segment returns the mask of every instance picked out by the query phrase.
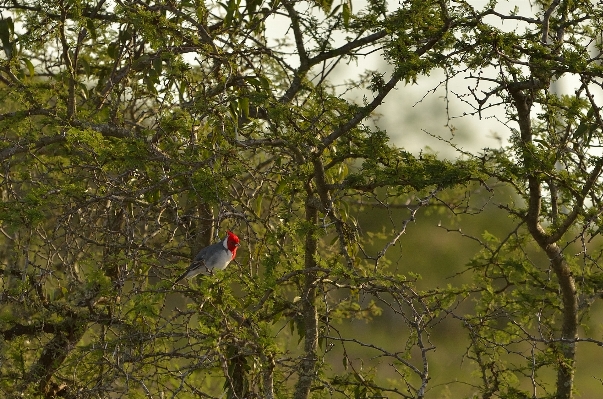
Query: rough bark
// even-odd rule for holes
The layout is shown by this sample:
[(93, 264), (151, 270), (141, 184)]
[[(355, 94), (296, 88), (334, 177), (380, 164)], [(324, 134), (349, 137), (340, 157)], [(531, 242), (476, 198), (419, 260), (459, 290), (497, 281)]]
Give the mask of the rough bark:
[(532, 144), (531, 107), (530, 95), (523, 92), (516, 87), (510, 87), (510, 92), (513, 98), (517, 114), (523, 148), (523, 160), (529, 173), (527, 177), (529, 190), (528, 209), (524, 218), (530, 233), (539, 246), (546, 252), (559, 284), (562, 297), (563, 312), (560, 342), (559, 348), (561, 356), (558, 363), (556, 385), (558, 399), (571, 399), (574, 382), (574, 367), (576, 352), (576, 343), (578, 327), (578, 298), (574, 279), (569, 266), (565, 260), (562, 249), (555, 242), (561, 238), (560, 234), (550, 234), (545, 231), (540, 222), (541, 214), (542, 188), (542, 182), (537, 171), (534, 171), (530, 145)]

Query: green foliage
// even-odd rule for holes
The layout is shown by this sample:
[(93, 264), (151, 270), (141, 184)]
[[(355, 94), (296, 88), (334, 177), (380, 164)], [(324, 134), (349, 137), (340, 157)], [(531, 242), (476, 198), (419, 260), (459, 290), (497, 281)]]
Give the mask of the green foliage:
[[(576, 347), (601, 343), (589, 318), (603, 291), (600, 241), (602, 108), (596, 95), (603, 72), (599, 58), (588, 46), (598, 41), (603, 13), (589, 2), (544, 2), (523, 16), (494, 1), (481, 9), (464, 2), (405, 0), (396, 5), (370, 0), (362, 10), (352, 9), (352, 2), (228, 1), (209, 3), (190, 0), (177, 2), (4, 1), (0, 17), (0, 162), (0, 262), (3, 269), (0, 320), (0, 391), (7, 397), (227, 397), (232, 398), (317, 397), (439, 397), (440, 385), (459, 396), (571, 398), (578, 385)], [(420, 81), (435, 71), (445, 71), (446, 101), (470, 105), (469, 118), (492, 113), (513, 134), (505, 145), (473, 155), (452, 144), (460, 155), (451, 161), (429, 153), (414, 154), (393, 145), (385, 131), (367, 122), (395, 88)], [(173, 286), (173, 280), (199, 249), (221, 238), (228, 228), (243, 238), (237, 257), (226, 270)], [(346, 85), (346, 93), (365, 95), (361, 103), (352, 102), (329, 78), (334, 66), (379, 50), (393, 72), (368, 71)], [(571, 74), (579, 84), (571, 94), (556, 94), (552, 82)], [(450, 370), (437, 369), (450, 345), (459, 353)], [(457, 80), (472, 82), (464, 95), (450, 89)], [(276, 20), (288, 29), (275, 38), (272, 28)], [(443, 260), (434, 257), (444, 247), (452, 254)], [(461, 248), (450, 238), (455, 232), (464, 240)], [(443, 236), (428, 227), (438, 224)]]

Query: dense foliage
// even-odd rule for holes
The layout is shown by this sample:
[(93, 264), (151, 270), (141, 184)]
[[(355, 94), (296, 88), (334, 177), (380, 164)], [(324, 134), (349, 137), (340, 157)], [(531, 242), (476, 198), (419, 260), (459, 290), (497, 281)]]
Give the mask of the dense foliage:
[[(603, 346), (598, 330), (584, 328), (603, 291), (600, 238), (602, 198), (600, 145), (603, 137), (601, 38), (603, 11), (590, 1), (534, 1), (532, 6), (509, 12), (507, 2), (405, 0), (388, 6), (383, 0), (371, 0), (361, 9), (353, 2), (245, 1), (30, 1), (0, 1), (0, 163), (0, 262), (2, 269), (0, 300), (0, 391), (7, 397), (178, 397), (281, 398), (338, 397), (443, 397), (429, 369), (437, 361), (442, 329), (457, 327), (463, 349), (453, 364), (471, 371), (445, 385), (451, 397), (570, 398), (585, 387), (576, 386), (577, 352)], [(444, 71), (445, 101), (471, 106), (465, 117), (494, 116), (512, 133), (507, 145), (473, 154), (455, 146), (459, 158), (446, 161), (432, 154), (414, 154), (390, 144), (387, 133), (367, 123), (387, 97), (437, 71)], [(473, 235), (453, 226), (446, 230), (479, 247), (456, 281), (425, 281), (398, 254), (409, 224), (438, 210), (445, 223), (468, 223), (470, 214), (495, 211), (506, 213), (508, 222)], [(172, 284), (199, 249), (223, 236), (227, 228), (237, 232), (243, 244), (236, 261), (225, 271), (177, 285)], [(372, 51), (382, 53), (393, 72), (367, 71), (339, 88), (331, 79), (340, 64), (359, 62)], [(381, 319), (403, 327), (387, 340), (379, 340), (365, 328)], [(569, 94), (554, 91), (554, 84), (569, 77), (577, 89)], [(431, 239), (426, 236), (416, 253), (430, 252)], [(358, 104), (341, 93), (366, 93)], [(460, 81), (469, 89), (464, 93), (447, 89)], [(434, 265), (445, 278), (454, 274), (441, 265)]]

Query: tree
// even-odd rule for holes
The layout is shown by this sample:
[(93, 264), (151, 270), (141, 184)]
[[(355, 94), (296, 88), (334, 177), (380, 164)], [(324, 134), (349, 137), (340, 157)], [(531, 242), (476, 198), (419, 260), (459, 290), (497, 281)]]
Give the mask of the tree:
[[(209, 4), (197, 1), (63, 1), (3, 1), (0, 32), (4, 53), (0, 70), (2, 142), (1, 221), (2, 298), (0, 388), (8, 397), (75, 397), (136, 396), (264, 398), (283, 397), (428, 397), (435, 394), (429, 365), (437, 359), (433, 337), (444, 324), (457, 323), (466, 330), (466, 352), (476, 374), (449, 388), (463, 390), (467, 383), (479, 397), (573, 397), (577, 347), (603, 344), (595, 335), (577, 336), (601, 290), (598, 243), (602, 162), (596, 151), (603, 126), (596, 90), (601, 87), (600, 46), (601, 10), (588, 2), (541, 2), (527, 14), (499, 11), (495, 1), (482, 9), (463, 2), (407, 0), (394, 10), (377, 0), (358, 12), (350, 2), (234, 1)], [(387, 133), (366, 123), (393, 89), (418, 81), (435, 70), (445, 70), (447, 85), (466, 78), (473, 80), (467, 95), (446, 93), (446, 101), (472, 105), (474, 119), (494, 111), (513, 133), (508, 145), (471, 155), (454, 144), (460, 157), (452, 162), (430, 154), (412, 154), (389, 143)], [(478, 236), (463, 235), (481, 248), (465, 270), (473, 278), (460, 285), (419, 284), (416, 270), (397, 267), (396, 251), (410, 223), (437, 209), (467, 222), (482, 189), (493, 192), (488, 201), (513, 218), (514, 225), (502, 235), (490, 230)], [(228, 229), (236, 230), (244, 244), (236, 261), (225, 272), (172, 287), (172, 282), (197, 252)], [(345, 99), (330, 79), (336, 66), (380, 50), (393, 68), (391, 75), (371, 70), (349, 83), (347, 90), (369, 89), (362, 105)], [(393, 342), (378, 342), (354, 326), (354, 320), (374, 321), (383, 312), (405, 327)], [(551, 90), (552, 82), (571, 74), (579, 84), (574, 94), (564, 96)], [(268, 34), (277, 17), (286, 21), (286, 38), (274, 41)], [(387, 210), (390, 220), (367, 222), (365, 216)], [(502, 30), (500, 21), (520, 23), (522, 30)], [(498, 192), (514, 191), (511, 201), (498, 202)]]
[[(601, 85), (601, 42), (591, 34), (600, 28), (600, 11), (589, 2), (578, 4), (555, 1), (541, 4), (543, 10), (534, 17), (498, 14), (489, 9), (474, 16), (478, 22), (491, 15), (526, 23), (526, 33), (505, 32), (477, 23), (467, 38), (476, 45), (478, 57), (469, 62), (469, 67), (496, 68), (495, 74), (475, 78), (478, 83), (473, 90), (477, 114), (501, 101), (505, 104), (508, 116), (515, 126), (511, 145), (501, 151), (487, 151), (482, 159), (493, 164), (487, 173), (500, 181), (509, 183), (523, 200), (520, 206), (499, 205), (519, 221), (516, 228), (504, 239), (489, 239), (473, 265), (485, 278), (478, 316), (465, 320), (471, 335), (473, 356), (482, 371), (484, 396), (490, 397), (499, 391), (506, 374), (532, 376), (531, 390), (520, 395), (538, 397), (543, 386), (538, 377), (549, 368), (556, 372), (554, 390), (544, 389), (545, 394), (561, 398), (573, 397), (576, 347), (579, 342), (601, 342), (577, 336), (580, 322), (588, 313), (593, 301), (601, 294), (597, 281), (599, 250), (590, 243), (598, 234), (601, 192), (600, 178), (603, 161), (593, 148), (598, 146), (601, 123), (600, 107), (594, 94)], [(532, 347), (530, 354), (516, 353), (523, 361), (512, 367), (491, 362), (503, 352), (512, 353), (514, 343)], [(556, 94), (550, 85), (562, 77), (574, 79), (577, 84), (575, 92), (569, 95)], [(546, 255), (546, 260), (535, 263), (525, 249), (532, 242)]]

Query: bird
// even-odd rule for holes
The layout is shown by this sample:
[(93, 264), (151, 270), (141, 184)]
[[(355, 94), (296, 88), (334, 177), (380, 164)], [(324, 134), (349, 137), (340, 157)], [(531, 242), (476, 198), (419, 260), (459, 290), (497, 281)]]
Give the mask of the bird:
[(173, 286), (185, 278), (191, 278), (199, 274), (211, 274), (215, 270), (224, 270), (230, 262), (235, 258), (238, 247), (240, 246), (239, 237), (229, 230), (225, 238), (226, 239), (201, 249), (185, 272), (174, 281)]

